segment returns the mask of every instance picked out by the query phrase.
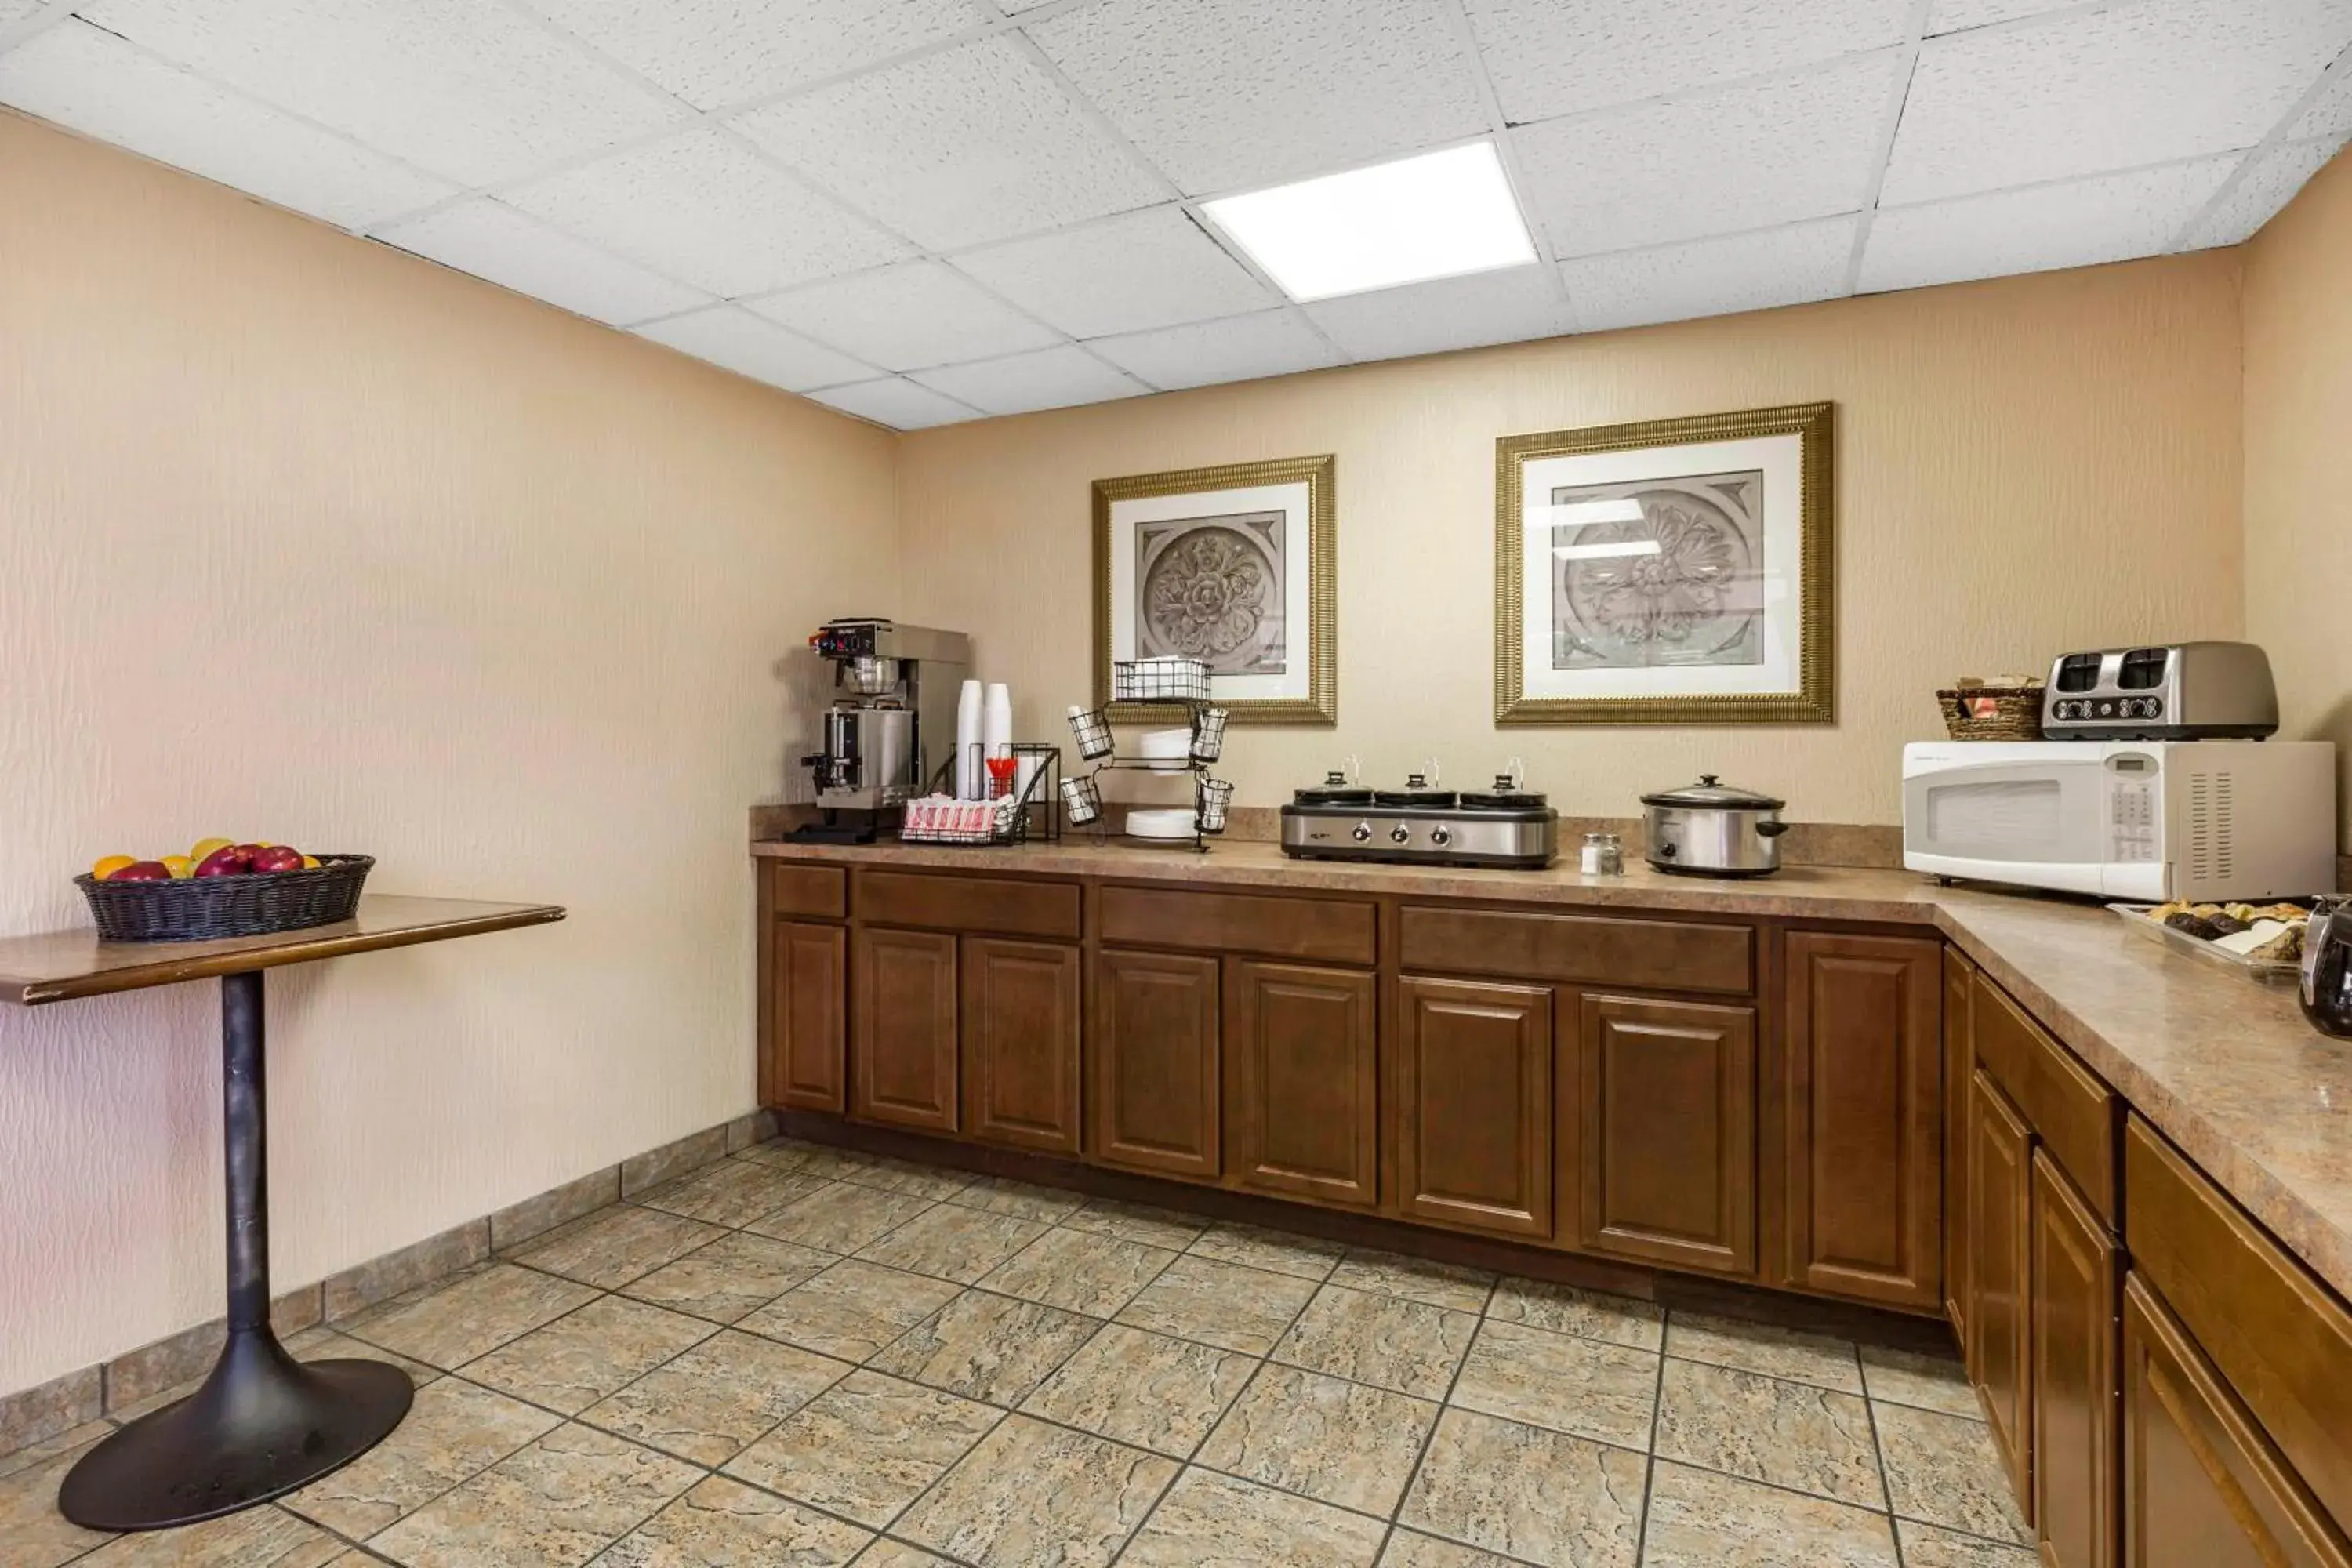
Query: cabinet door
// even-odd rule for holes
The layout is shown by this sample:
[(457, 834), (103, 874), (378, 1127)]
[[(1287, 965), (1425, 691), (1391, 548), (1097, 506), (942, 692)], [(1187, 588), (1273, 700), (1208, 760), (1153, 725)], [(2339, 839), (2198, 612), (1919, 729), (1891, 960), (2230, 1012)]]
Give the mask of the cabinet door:
[(1781, 1056), (1785, 1110), (1786, 1280), (1794, 1286), (1893, 1306), (1932, 1309), (1942, 1302), (1941, 944), (1918, 939), (1796, 932), (1786, 938), (1786, 1021)]
[(1992, 1436), (2008, 1469), (2013, 1491), (2031, 1521), (2031, 1417), (2032, 1137), (2023, 1121), (1983, 1071), (1971, 1075), (1969, 1141), (1967, 1365), (1989, 1416)]
[(2123, 1313), (2123, 1543), (2128, 1568), (2347, 1568), (2352, 1551), (2171, 1313), (2135, 1272), (2125, 1282)]
[(1401, 981), (1400, 1036), (1397, 1041), (1397, 1173), (1400, 1210), (1404, 1216), (1524, 1237), (1549, 1238), (1553, 1235), (1553, 997), (1549, 988), (1407, 978)]
[(1750, 1276), (1756, 1271), (1756, 1115), (1755, 1015), (1753, 1009), (1591, 994), (1581, 997), (1576, 1054), (1578, 1240), (1586, 1248), (1677, 1267)]
[(1214, 1178), (1220, 1169), (1219, 965), (1215, 958), (1108, 951), (1097, 957), (1093, 1026), (1087, 1039), (1087, 1152), (1101, 1163), (1164, 1174)]
[(1974, 965), (1955, 949), (1947, 947), (1943, 955), (1944, 1008), (1942, 1022), (1943, 1047), (1944, 1171), (1943, 1212), (1945, 1308), (1957, 1336), (1966, 1344), (1966, 1209), (1969, 1086), (1973, 1068), (1969, 1026)]
[(963, 1130), (976, 1139), (1037, 1150), (1076, 1153), (1080, 1137), (1079, 1074), (1080, 952), (1073, 946), (966, 936), (961, 952)]
[(840, 1113), (846, 1110), (845, 931), (837, 926), (780, 920), (772, 925), (770, 956), (770, 1088), (773, 1105)]
[(1373, 976), (1360, 973), (1228, 959), (1224, 974), (1224, 1028), (1226, 1172), (1238, 1185), (1368, 1207), (1377, 1201), (1377, 1065)]
[(2116, 1561), (2117, 1325), (2118, 1251), (2107, 1229), (2043, 1150), (2032, 1154), (2032, 1352), (2033, 1504), (2046, 1568), (2113, 1568)]
[(945, 933), (866, 929), (857, 932), (854, 944), (852, 1100), (856, 1114), (862, 1119), (932, 1131), (955, 1131), (958, 1125), (958, 1032), (957, 938)]

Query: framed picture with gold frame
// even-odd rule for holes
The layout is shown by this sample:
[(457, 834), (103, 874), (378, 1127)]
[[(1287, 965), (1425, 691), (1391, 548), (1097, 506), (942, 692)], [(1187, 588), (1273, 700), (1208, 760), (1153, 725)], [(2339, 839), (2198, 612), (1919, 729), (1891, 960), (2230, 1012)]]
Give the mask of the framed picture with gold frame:
[(1329, 725), (1336, 722), (1335, 458), (1326, 454), (1096, 480), (1093, 489), (1097, 613), (1096, 695), (1116, 723), (1181, 722), (1182, 710), (1164, 705), (1110, 701), (1112, 663), (1139, 658), (1179, 656), (1201, 658), (1209, 668), (1211, 697), (1236, 724)]
[(1834, 721), (1835, 564), (1833, 405), (1822, 403), (1503, 437), (1496, 442), (1496, 719), (1498, 725), (1822, 723)]

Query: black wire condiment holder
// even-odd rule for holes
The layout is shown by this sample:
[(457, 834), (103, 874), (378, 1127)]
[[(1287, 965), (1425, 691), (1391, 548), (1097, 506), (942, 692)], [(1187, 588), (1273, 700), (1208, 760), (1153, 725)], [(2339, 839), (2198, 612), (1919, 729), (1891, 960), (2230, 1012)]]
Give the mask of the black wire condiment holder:
[[(978, 847), (1018, 845), (1034, 841), (1059, 842), (1063, 834), (1063, 815), (1058, 803), (1063, 781), (1060, 746), (1038, 742), (1013, 742), (1005, 752), (1015, 760), (1015, 787), (1007, 794), (968, 804), (985, 804), (993, 809), (986, 826), (971, 830), (930, 829), (909, 834), (902, 823), (899, 837), (903, 842)], [(926, 786), (932, 795), (957, 794), (958, 756), (953, 748)], [(966, 748), (972, 772), (988, 780), (985, 746), (976, 742)], [(1019, 763), (1034, 758), (1025, 784), (1017, 784), (1022, 773)]]

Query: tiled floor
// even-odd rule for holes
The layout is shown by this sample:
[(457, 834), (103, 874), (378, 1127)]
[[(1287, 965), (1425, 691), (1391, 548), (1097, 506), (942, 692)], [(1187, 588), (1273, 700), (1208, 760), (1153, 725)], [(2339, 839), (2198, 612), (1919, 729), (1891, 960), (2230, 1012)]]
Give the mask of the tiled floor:
[(278, 1505), (181, 1531), (110, 1539), (75, 1529), (54, 1511), (58, 1480), (104, 1424), (0, 1461), (0, 1561), (14, 1568), (296, 1568), (386, 1562), (419, 1568), (690, 1568), (723, 1564), (969, 1565), (1497, 1568), (1518, 1563), (1602, 1568), (2028, 1568), (2034, 1563), (1956, 1365), (1529, 1283), (781, 1142), (766, 1144), (531, 1242), (468, 1274), (295, 1341), (300, 1354), (391, 1353), (420, 1380), (414, 1415), (383, 1447)]

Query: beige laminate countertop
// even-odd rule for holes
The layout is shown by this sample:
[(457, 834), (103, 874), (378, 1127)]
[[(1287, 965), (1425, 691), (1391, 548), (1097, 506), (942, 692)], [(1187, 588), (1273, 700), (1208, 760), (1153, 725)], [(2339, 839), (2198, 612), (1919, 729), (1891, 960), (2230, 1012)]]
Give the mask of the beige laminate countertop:
[(2320, 1035), (2301, 1016), (2291, 988), (2263, 985), (2130, 931), (2095, 904), (2029, 894), (1945, 888), (1902, 870), (1791, 867), (1760, 881), (1668, 877), (1640, 868), (1616, 878), (1585, 878), (1570, 865), (1538, 873), (1289, 860), (1272, 843), (1221, 842), (1204, 856), (1180, 849), (1083, 843), (979, 849), (891, 843), (854, 847), (756, 842), (756, 856), (854, 865), (1095, 877), (1277, 889), (1502, 900), (1526, 904), (1918, 924), (1948, 935), (2338, 1291), (2352, 1297), (2352, 1043)]

